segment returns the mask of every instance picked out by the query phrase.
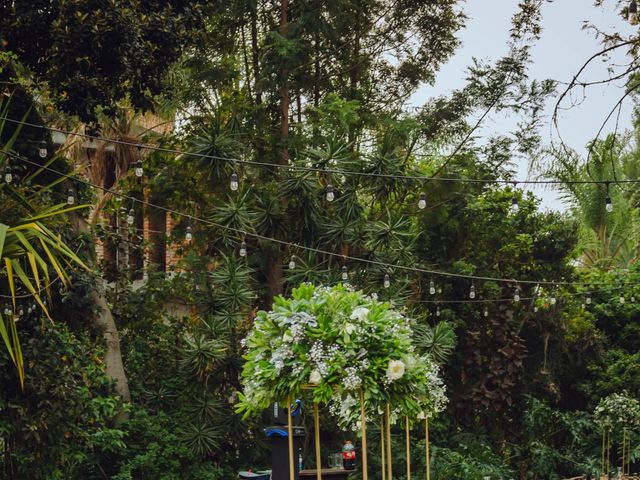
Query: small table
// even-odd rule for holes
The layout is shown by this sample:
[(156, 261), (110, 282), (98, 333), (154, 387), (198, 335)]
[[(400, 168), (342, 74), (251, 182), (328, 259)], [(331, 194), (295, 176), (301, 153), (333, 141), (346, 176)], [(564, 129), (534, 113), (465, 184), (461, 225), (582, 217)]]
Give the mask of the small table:
[[(321, 470), (322, 480), (342, 480), (346, 479), (353, 470), (336, 469), (330, 469), (326, 468)], [(314, 469), (300, 471), (299, 476), (300, 479), (317, 479), (317, 471)]]

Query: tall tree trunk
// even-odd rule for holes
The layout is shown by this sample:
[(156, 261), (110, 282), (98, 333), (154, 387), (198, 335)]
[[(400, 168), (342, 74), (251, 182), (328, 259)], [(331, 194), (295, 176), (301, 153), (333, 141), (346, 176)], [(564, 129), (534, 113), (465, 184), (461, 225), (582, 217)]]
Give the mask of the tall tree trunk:
[(256, 105), (262, 105), (262, 100), (261, 89), (259, 85), (260, 74), (258, 40), (258, 11), (257, 13), (258, 3), (256, 2), (255, 9), (251, 7), (250, 9), (251, 17), (251, 36), (252, 58), (252, 65), (254, 80), (255, 101)]
[[(287, 164), (289, 160), (288, 144), (289, 124), (290, 94), (288, 80), (289, 73), (287, 68), (281, 68), (281, 81), (280, 94), (281, 98), (280, 107), (280, 164)], [(279, 32), (282, 37), (288, 38), (288, 20), (289, 0), (281, 0), (281, 12)]]
[[(358, 95), (359, 65), (361, 35), (360, 16), (356, 13), (356, 18), (353, 50), (352, 65), (349, 72), (350, 86), (349, 98), (353, 100), (357, 99)], [(349, 142), (351, 143), (355, 141), (355, 132), (352, 127), (349, 131)], [(357, 12), (361, 12), (361, 1), (356, 1), (357, 8)]]
[[(107, 376), (114, 382), (114, 392), (121, 397), (123, 401), (128, 403), (131, 399), (128, 381), (124, 368), (120, 346), (120, 339), (118, 330), (107, 300), (103, 280), (96, 277), (96, 284), (90, 294), (96, 309), (90, 317), (91, 322), (101, 334), (105, 342), (106, 350), (104, 361)], [(72, 215), (72, 226), (79, 236), (90, 233), (89, 225), (80, 214)], [(116, 424), (126, 419), (129, 415), (121, 409), (115, 420)], [(90, 250), (88, 254), (95, 259), (95, 251)]]

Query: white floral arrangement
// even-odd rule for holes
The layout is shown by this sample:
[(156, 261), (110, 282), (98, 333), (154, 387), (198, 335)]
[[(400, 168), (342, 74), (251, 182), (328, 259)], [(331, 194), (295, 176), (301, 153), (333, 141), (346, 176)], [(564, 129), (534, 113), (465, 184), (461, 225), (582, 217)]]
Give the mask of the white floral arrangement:
[(621, 394), (615, 393), (601, 399), (594, 411), (594, 418), (597, 424), (603, 428), (634, 428), (640, 426), (640, 400), (629, 396), (626, 391)]
[(326, 405), (337, 416), (342, 426), (355, 429), (359, 428), (360, 392), (364, 394), (367, 415), (378, 414), (388, 402), (393, 406), (395, 414), (409, 415), (413, 418), (433, 416), (445, 408), (447, 401), (444, 384), (440, 376), (439, 369), (429, 356), (416, 354), (413, 344), (413, 321), (393, 308), (391, 304), (342, 285), (329, 288), (304, 284), (293, 290), (291, 298), (276, 297), (272, 312), (261, 311), (257, 314), (253, 328), (243, 341), (246, 351), (242, 380), (244, 387), (237, 410), (247, 416), (261, 412), (272, 403), (284, 400), (288, 395), (297, 396), (303, 388), (312, 387), (313, 402)]

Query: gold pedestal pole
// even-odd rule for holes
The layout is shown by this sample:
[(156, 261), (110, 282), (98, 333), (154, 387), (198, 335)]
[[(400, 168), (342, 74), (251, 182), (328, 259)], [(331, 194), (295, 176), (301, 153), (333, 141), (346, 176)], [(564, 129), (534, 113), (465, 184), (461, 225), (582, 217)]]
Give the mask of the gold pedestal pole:
[(320, 435), (319, 410), (318, 404), (314, 402), (314, 412), (315, 434), (315, 445), (317, 480), (321, 480), (322, 478), (321, 456)]
[(294, 448), (293, 431), (291, 405), (291, 395), (288, 395), (287, 398), (288, 426), (288, 435), (289, 457), (289, 474), (290, 480), (295, 480), (294, 457)]
[(411, 472), (410, 449), (410, 424), (409, 417), (405, 415), (405, 429), (406, 451), (406, 470), (407, 474), (406, 475), (407, 480), (411, 480)]
[(428, 418), (425, 418), (425, 444), (426, 466), (426, 480), (430, 480), (430, 463), (429, 440), (429, 427)]
[(386, 434), (385, 423), (385, 416), (383, 413), (380, 428), (380, 433), (381, 455), (381, 462), (382, 476), (382, 480), (386, 480), (386, 455), (385, 438)]
[(387, 480), (393, 480), (392, 467), (391, 442), (391, 428), (390, 417), (391, 413), (390, 409), (390, 405), (388, 402), (386, 405), (386, 451), (387, 449), (386, 456), (388, 461), (387, 466)]
[(363, 390), (361, 388), (360, 393), (361, 421), (362, 447), (362, 476), (363, 480), (368, 480), (368, 465), (367, 448), (366, 425), (365, 405), (364, 394)]

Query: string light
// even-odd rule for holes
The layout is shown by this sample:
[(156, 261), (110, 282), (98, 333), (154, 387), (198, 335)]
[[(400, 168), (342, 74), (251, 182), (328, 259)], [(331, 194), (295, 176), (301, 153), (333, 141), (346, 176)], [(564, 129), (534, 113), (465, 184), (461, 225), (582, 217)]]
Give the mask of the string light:
[(239, 252), (240, 257), (246, 257), (247, 255), (247, 246), (245, 241), (243, 240), (241, 243), (240, 247)]
[(586, 298), (585, 301), (586, 304), (589, 305), (591, 304), (592, 300), (590, 293), (589, 293)]
[(484, 317), (488, 317), (489, 315), (489, 311), (487, 307), (486, 308), (485, 306), (484, 311), (483, 313)]
[(637, 3), (635, 0), (631, 0), (629, 4), (628, 11), (628, 20), (631, 25), (637, 25), (638, 23), (638, 8)]
[(39, 156), (42, 158), (46, 158), (48, 153), (47, 148), (47, 144), (45, 140), (39, 142), (39, 147), (38, 152), (39, 150)]
[(519, 302), (521, 297), (520, 296), (520, 289), (517, 285), (514, 292), (514, 294), (513, 301), (517, 303), (518, 302)]
[[(128, 213), (127, 220), (128, 225), (132, 226), (134, 224), (135, 220), (135, 210), (132, 208), (131, 208)], [(187, 238), (187, 240), (190, 240), (190, 238)], [(188, 229), (190, 228), (189, 226)]]
[(550, 301), (550, 305), (556, 305), (557, 300), (554, 294), (553, 293), (549, 300)]
[(605, 206), (606, 211), (609, 213), (613, 212), (613, 205), (612, 200), (610, 196), (609, 189), (609, 182), (605, 182), (606, 187), (606, 191)]
[(193, 238), (193, 233), (192, 228), (191, 226), (187, 226), (186, 231), (185, 238), (187, 242), (191, 242)]
[(511, 209), (513, 213), (517, 213), (519, 210), (519, 206), (516, 189), (517, 187), (517, 182), (514, 182), (513, 185), (514, 190), (512, 198), (512, 202)]
[(238, 176), (235, 172), (231, 174), (230, 181), (230, 189), (233, 191), (237, 191), (239, 187), (239, 180)]
[(441, 307), (437, 306), (436, 311), (436, 316), (439, 317), (440, 317), (441, 313), (440, 308)]
[(424, 193), (420, 193), (418, 204), (418, 208), (422, 210), (426, 208), (426, 194)]
[(473, 284), (470, 286), (469, 297), (469, 298), (474, 299), (476, 297), (475, 288)]
[[(513, 282), (513, 279), (468, 275), (422, 268), (412, 266), (394, 265), (374, 260), (350, 256), (340, 255), (344, 260), (349, 259), (358, 262), (385, 267), (396, 267), (408, 271), (433, 275), (440, 275), (453, 278), (463, 278), (486, 281), (509, 282)], [(1, 152), (7, 155), (33, 165), (67, 178), (114, 195), (123, 198), (127, 198), (133, 201), (138, 201), (150, 207), (158, 209), (179, 216), (191, 218), (191, 216), (182, 212), (145, 201), (134, 198), (128, 195), (105, 187), (99, 186), (56, 170), (49, 167), (40, 165), (25, 158), (9, 152)], [(285, 241), (276, 239), (230, 227), (203, 219), (197, 218), (197, 221), (212, 226), (254, 237), (265, 241), (269, 241), (292, 247), (293, 244)], [(533, 283), (543, 283), (546, 285), (585, 285), (585, 283), (564, 281), (560, 282), (548, 281), (538, 282), (526, 279), (517, 281), (528, 284)], [(302, 246), (304, 250), (325, 254), (331, 256), (336, 256), (333, 252), (306, 246)], [(437, 292), (442, 294), (442, 288), (438, 287)], [(601, 182), (586, 182), (589, 183), (603, 183)]]
[(138, 159), (135, 165), (134, 173), (135, 171), (135, 176), (139, 178), (143, 176), (144, 172), (142, 160)]
[[(597, 185), (606, 183), (605, 181), (592, 179), (567, 181), (555, 180), (531, 180), (525, 179), (516, 181), (501, 179), (446, 177), (430, 177), (410, 175), (397, 175), (371, 172), (353, 171), (338, 169), (311, 167), (305, 167), (293, 164), (283, 164), (245, 160), (195, 152), (190, 152), (147, 144), (134, 143), (129, 141), (103, 137), (51, 127), (6, 117), (0, 117), (1, 120), (20, 125), (42, 129), (63, 134), (88, 139), (91, 143), (95, 140), (115, 144), (147, 149), (158, 152), (231, 162), (235, 164), (241, 164), (254, 165), (260, 167), (271, 167), (297, 171), (331, 173), (364, 177), (385, 178), (400, 180), (413, 180), (422, 182), (426, 180), (434, 181), (462, 183), (497, 184), (558, 185), (563, 184), (593, 184)], [(640, 179), (620, 179), (615, 183), (640, 183)]]
[(342, 267), (342, 271), (341, 276), (342, 280), (344, 281), (348, 280), (348, 269), (346, 265)]
[(434, 295), (436, 292), (435, 284), (433, 280), (431, 280), (429, 284), (429, 291), (430, 295)]
[(8, 164), (5, 168), (5, 172), (4, 177), (5, 183), (10, 184), (11, 184), (13, 180), (13, 176), (11, 167)]
[(75, 195), (73, 190), (72, 189), (68, 189), (67, 196), (67, 204), (69, 205), (73, 205), (75, 202)]
[(334, 190), (332, 185), (328, 184), (326, 188), (326, 193), (325, 197), (328, 202), (332, 202), (335, 198)]
[(288, 267), (291, 271), (292, 270), (296, 268), (296, 259), (295, 255), (292, 255), (289, 262)]
[(389, 288), (390, 286), (390, 278), (389, 274), (385, 274), (384, 278), (383, 283), (384, 288)]

